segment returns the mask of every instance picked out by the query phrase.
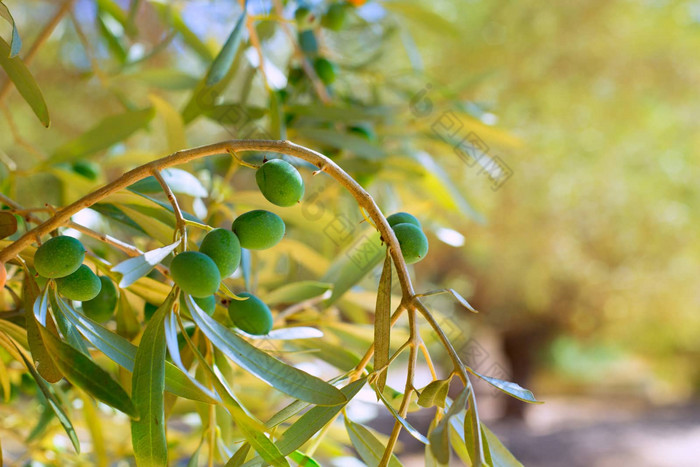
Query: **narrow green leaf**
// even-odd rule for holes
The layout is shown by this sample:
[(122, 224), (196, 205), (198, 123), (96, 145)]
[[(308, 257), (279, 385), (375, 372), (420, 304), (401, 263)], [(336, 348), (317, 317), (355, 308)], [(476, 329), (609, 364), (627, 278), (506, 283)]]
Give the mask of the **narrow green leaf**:
[(75, 139), (64, 144), (55, 150), (54, 154), (48, 159), (48, 163), (53, 164), (64, 162), (71, 162), (77, 159), (83, 158), (101, 150), (106, 149), (115, 144), (123, 141), (137, 131), (146, 127), (156, 114), (153, 107), (135, 111), (130, 111), (106, 117), (96, 125)]
[(244, 8), (231, 33), (211, 65), (207, 73), (206, 82), (206, 86), (212, 86), (220, 81), (226, 76), (232, 65), (236, 55), (242, 36), (245, 26), (247, 15), (247, 0), (244, 4)]
[[(189, 195), (195, 197), (207, 197), (208, 193), (200, 181), (193, 175), (185, 170), (174, 168), (169, 168), (161, 171), (161, 175), (166, 183), (171, 189), (173, 193)], [(127, 188), (131, 191), (145, 193), (158, 193), (162, 192), (162, 187), (154, 177), (148, 177), (136, 182)]]
[(293, 397), (320, 405), (337, 405), (346, 402), (346, 398), (339, 390), (320, 379), (280, 361), (261, 350), (253, 346), (200, 310), (198, 306), (190, 299), (187, 303), (191, 311), (193, 319), (203, 333), (209, 338), (212, 343), (242, 368), (263, 380), (280, 391)]
[(498, 438), (487, 426), (482, 423), (481, 426), (482, 431), (488, 444), (489, 452), (491, 456), (491, 465), (494, 467), (523, 467), (523, 464), (518, 461), (513, 455), (501, 442)]
[(214, 59), (214, 54), (204, 42), (195, 34), (190, 30), (179, 12), (170, 3), (163, 0), (154, 0), (149, 3), (155, 8), (162, 20), (169, 25), (181, 35), (185, 43), (197, 53), (204, 61), (208, 63)]
[(345, 386), (340, 390), (346, 398), (346, 402), (341, 405), (330, 407), (315, 407), (309, 410), (287, 429), (278, 440), (276, 444), (283, 454), (288, 455), (298, 449), (315, 434), (323, 428), (324, 426), (338, 415), (347, 402), (351, 400), (360, 390), (366, 382), (366, 378), (362, 378)]
[(474, 313), (478, 313), (478, 311), (463, 297), (457, 292), (453, 289), (449, 288), (450, 289), (441, 289), (419, 294), (417, 296), (427, 296), (443, 294), (447, 293), (453, 296), (458, 302), (461, 305), (466, 309)]
[(390, 107), (340, 106), (317, 104), (308, 104), (306, 105), (294, 105), (285, 107), (285, 113), (293, 115), (310, 117), (335, 122), (353, 123), (354, 122), (365, 122), (369, 120), (381, 120), (392, 116), (396, 110)]
[(25, 319), (29, 348), (37, 370), (42, 377), (47, 381), (51, 383), (58, 382), (63, 376), (61, 372), (51, 358), (43, 342), (35, 314), (38, 312), (41, 314), (41, 309), (37, 310), (36, 307), (41, 308), (40, 291), (33, 277), (29, 271), (25, 269), (25, 273), (23, 287), (24, 302), (26, 305), (33, 304), (33, 313), (29, 312), (25, 313)]
[(270, 135), (273, 139), (282, 140), (286, 140), (286, 129), (283, 112), (281, 109), (278, 94), (272, 89), (269, 90), (269, 123)]
[[(380, 461), (382, 460), (385, 448), (382, 444), (371, 431), (362, 425), (353, 422), (347, 417), (345, 417), (345, 426), (353, 446), (365, 463), (371, 466), (379, 465)], [(388, 465), (392, 467), (399, 467), (402, 465), (393, 453), (390, 459)]]
[[(12, 33), (11, 50), (9, 58), (12, 58), (18, 55), (22, 45), (22, 42), (17, 29), (15, 21), (6, 5), (0, 1), (0, 16), (3, 16), (12, 26)], [(2, 465), (1, 461), (0, 465)]]
[(124, 390), (107, 372), (97, 365), (87, 356), (73, 347), (61, 341), (50, 332), (42, 326), (40, 330), (45, 343), (55, 363), (71, 383), (87, 392), (97, 399), (112, 407), (132, 417), (138, 416), (130, 398)]
[(149, 94), (149, 98), (164, 123), (168, 146), (168, 152), (172, 153), (186, 148), (187, 144), (184, 124), (181, 115), (169, 102), (154, 94)]
[(451, 379), (431, 381), (421, 392), (417, 402), (420, 406), (428, 408), (437, 405), (438, 407), (445, 408), (445, 400), (447, 396)]
[(11, 386), (7, 368), (4, 361), (0, 358), (0, 388), (2, 391), (3, 397), (3, 401), (7, 404), (10, 399)]
[(249, 443), (245, 442), (242, 445), (228, 461), (225, 467), (240, 467), (244, 463), (247, 456), (249, 452), (251, 447)]
[[(208, 374), (211, 381), (222, 399), (224, 405), (250, 444), (267, 463), (276, 467), (290, 467), (288, 463), (275, 444), (265, 435), (262, 423), (248, 415), (245, 410), (235, 399), (232, 392), (228, 386), (214, 371), (188, 336), (181, 320), (178, 320), (182, 334), (193, 353), (198, 360), (201, 368)], [(190, 296), (185, 296), (187, 306), (198, 308)], [(171, 314), (170, 323), (174, 322), (175, 316)], [(194, 313), (204, 313), (199, 309)]]
[(268, 110), (264, 108), (245, 105), (238, 103), (223, 103), (212, 106), (203, 112), (206, 117), (210, 119), (218, 122), (224, 125), (233, 125), (240, 129), (253, 122), (265, 116)]
[(271, 305), (276, 305), (282, 303), (297, 303), (322, 295), (332, 288), (332, 284), (327, 282), (323, 282), (308, 280), (285, 284), (269, 293), (265, 297), (265, 302)]
[(29, 70), (19, 57), (15, 56), (10, 59), (11, 47), (0, 37), (0, 65), (6, 72), (9, 78), (14, 84), (20, 94), (29, 105), (42, 124), (47, 128), (50, 124), (50, 119), (46, 103), (40, 89)]
[(449, 461), (450, 453), (448, 424), (450, 423), (450, 419), (466, 409), (467, 401), (471, 390), (469, 386), (463, 389), (451, 405), (444, 417), (431, 433), (429, 437), (432, 451), (435, 457), (440, 463), (447, 464)]
[(385, 252), (385, 248), (382, 244), (379, 233), (373, 230), (364, 230), (353, 234), (352, 238), (357, 239), (346, 248), (320, 280), (324, 282), (330, 282), (334, 284), (331, 297), (324, 302), (327, 307), (334, 303), (348, 290), (361, 280), (376, 266), (383, 260)]
[(289, 457), (300, 466), (309, 467), (321, 467), (321, 464), (316, 461), (316, 460), (300, 451), (297, 450), (290, 454)]
[(149, 236), (165, 245), (171, 244), (173, 237), (173, 230), (172, 226), (161, 221), (154, 212), (148, 212), (143, 206), (135, 207), (137, 206), (118, 205), (119, 209), (142, 228)]
[(61, 313), (56, 312), (56, 310), (62, 310), (72, 307), (61, 298), (55, 289), (52, 289), (52, 293), (50, 296), (51, 309), (54, 310), (54, 316), (57, 326), (66, 342), (76, 350), (80, 352), (84, 355), (89, 356), (89, 352), (84, 340), (73, 324), (65, 318), (65, 312)]
[[(381, 370), (389, 363), (390, 353), (391, 317), (391, 294), (392, 272), (392, 261), (388, 249), (387, 249), (383, 268), (378, 287), (375, 311), (374, 336), (374, 369)], [(377, 376), (378, 398), (383, 390), (386, 383), (388, 369), (385, 369)]]
[(24, 351), (17, 346), (13, 341), (11, 341), (26, 367), (36, 382), (45, 398), (69, 437), (76, 452), (80, 453), (80, 444), (74, 428), (70, 420), (66, 414), (60, 402), (54, 393), (52, 388), (45, 382), (25, 355)]
[(539, 404), (543, 403), (543, 401), (538, 401), (534, 396), (532, 392), (520, 386), (516, 383), (503, 380), (493, 377), (483, 375), (470, 368), (467, 368), (469, 372), (492, 385), (503, 392), (515, 398), (525, 402)]
[(387, 409), (391, 412), (392, 416), (416, 439), (425, 445), (429, 445), (430, 443), (429, 439), (427, 438), (414, 427), (403, 417), (399, 414), (381, 392), (380, 392), (375, 388), (378, 398), (382, 400)]
[(167, 466), (167, 446), (165, 434), (165, 423), (163, 394), (165, 387), (165, 359), (166, 347), (164, 331), (164, 321), (166, 314), (170, 312), (177, 296), (174, 288), (165, 301), (158, 309), (147, 325), (136, 353), (132, 382), (132, 398), (140, 416), (139, 420), (132, 420), (131, 427), (133, 449), (137, 464), (141, 466)]
[(122, 290), (119, 295), (118, 305), (115, 316), (117, 327), (117, 333), (121, 336), (131, 339), (137, 336), (141, 330), (141, 326), (137, 316), (136, 312), (128, 300), (126, 292)]
[(96, 18), (99, 32), (106, 44), (108, 49), (121, 65), (127, 61), (127, 51), (119, 37), (115, 35), (105, 22), (104, 14), (98, 13)]
[(385, 152), (380, 146), (367, 140), (365, 137), (330, 129), (314, 128), (306, 128), (303, 127), (295, 129), (299, 136), (317, 143), (325, 144), (338, 149), (349, 151), (364, 159), (381, 159), (387, 156)]
[(119, 283), (119, 288), (125, 288), (131, 285), (142, 277), (148, 274), (151, 270), (171, 253), (182, 242), (180, 240), (167, 246), (146, 252), (140, 256), (129, 258), (111, 268), (113, 272), (121, 273), (122, 277)]
[[(99, 324), (69, 308), (65, 316), (81, 333), (91, 344), (113, 361), (129, 371), (133, 371), (137, 347), (124, 338), (108, 330)], [(181, 397), (210, 404), (217, 402), (206, 395), (190, 382), (188, 378), (170, 362), (166, 362), (165, 375), (165, 385), (168, 392)]]
[[(262, 338), (266, 340), (292, 340), (305, 339), (320, 338), (324, 335), (322, 331), (316, 328), (310, 327), (297, 326), (295, 327), (282, 328), (273, 330)], [(249, 336), (252, 338), (261, 338), (261, 336)]]

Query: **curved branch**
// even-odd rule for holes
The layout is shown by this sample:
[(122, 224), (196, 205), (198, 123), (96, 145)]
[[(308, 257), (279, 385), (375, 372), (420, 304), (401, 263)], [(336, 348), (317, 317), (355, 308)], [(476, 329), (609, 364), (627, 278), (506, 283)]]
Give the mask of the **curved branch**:
[(309, 162), (335, 179), (349, 191), (361, 207), (365, 209), (376, 225), (384, 241), (388, 244), (393, 261), (396, 267), (404, 299), (409, 299), (415, 294), (406, 264), (401, 254), (397, 238), (383, 215), (371, 196), (341, 168), (326, 156), (312, 150), (287, 141), (265, 140), (231, 140), (176, 152), (170, 155), (133, 169), (110, 183), (63, 208), (52, 217), (24, 235), (0, 252), (0, 262), (6, 262), (32, 243), (33, 239), (70, 222), (71, 216), (83, 209), (88, 208), (108, 196), (150, 175), (155, 171), (183, 164), (208, 156), (227, 153), (229, 151), (265, 151), (293, 156)]

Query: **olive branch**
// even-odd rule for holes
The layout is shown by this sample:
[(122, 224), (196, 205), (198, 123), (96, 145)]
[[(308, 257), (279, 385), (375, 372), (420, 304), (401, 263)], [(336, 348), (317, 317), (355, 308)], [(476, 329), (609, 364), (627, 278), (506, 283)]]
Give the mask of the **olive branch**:
[[(6, 263), (14, 258), (34, 241), (62, 226), (78, 227), (81, 232), (118, 248), (131, 255), (140, 254), (139, 250), (111, 237), (87, 229), (72, 222), (71, 217), (81, 210), (89, 207), (110, 195), (148, 176), (154, 176), (165, 192), (172, 206), (176, 220), (175, 237), (186, 239), (186, 223), (175, 197), (159, 173), (164, 169), (187, 163), (207, 156), (229, 153), (240, 163), (239, 152), (264, 151), (292, 156), (311, 163), (319, 169), (313, 175), (323, 172), (329, 175), (348, 190), (371, 220), (387, 247), (388, 253), (384, 268), (391, 277), (391, 262), (396, 269), (402, 294), (400, 304), (390, 317), (390, 329), (404, 313), (408, 314), (409, 338), (382, 368), (375, 368), (370, 377), (376, 390), (377, 381), (397, 355), (408, 347), (409, 355), (405, 388), (394, 426), (379, 466), (385, 466), (389, 464), (400, 433), (404, 425), (412, 397), (417, 391), (414, 385), (414, 379), (419, 349), (424, 355), (435, 380), (436, 376), (429, 355), (418, 330), (418, 314), (428, 323), (447, 352), (453, 365), (451, 376), (457, 375), (465, 387), (462, 393), (467, 397), (463, 402), (469, 404), (470, 429), (474, 450), (473, 465), (481, 465), (484, 458), (484, 449), (474, 390), (467, 371), (473, 371), (466, 367), (433, 315), (421, 300), (422, 296), (429, 295), (416, 293), (396, 236), (371, 195), (343, 169), (323, 154), (288, 141), (262, 140), (231, 140), (180, 151), (130, 170), (110, 183), (55, 212), (52, 216), (24, 234), (0, 252), (0, 263)], [(350, 375), (350, 382), (361, 379), (376, 349), (373, 343)], [(17, 210), (22, 210), (17, 204), (3, 196), (2, 200)], [(34, 216), (27, 213), (27, 219), (36, 223), (41, 222)]]

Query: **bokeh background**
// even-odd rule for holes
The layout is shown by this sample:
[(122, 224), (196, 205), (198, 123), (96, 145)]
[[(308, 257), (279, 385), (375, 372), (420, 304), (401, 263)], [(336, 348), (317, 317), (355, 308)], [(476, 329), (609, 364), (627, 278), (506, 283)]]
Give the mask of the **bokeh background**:
[[(10, 89), (2, 102), (0, 141), (2, 189), (26, 206), (62, 205), (82, 193), (70, 166), (47, 168), (41, 164), (58, 148), (110, 116), (153, 106), (157, 113), (150, 123), (82, 157), (97, 166), (93, 187), (131, 167), (180, 148), (254, 135), (287, 138), (328, 154), (362, 182), (386, 212), (409, 210), (422, 219), (430, 240), (430, 255), (411, 270), (421, 290), (449, 287), (461, 292), (480, 313), (472, 315), (439, 296), (428, 300), (463, 356), (476, 370), (518, 382), (547, 403), (530, 407), (478, 384), (481, 415), (519, 459), (527, 466), (693, 466), (700, 446), (700, 232), (699, 95), (700, 2), (679, 0), (555, 2), (482, 0), (460, 1), (371, 1), (348, 7), (346, 23), (340, 31), (318, 29), (318, 52), (337, 65), (337, 79), (327, 90), (332, 105), (354, 106), (356, 114), (326, 111), (312, 82), (293, 78), (300, 72), (292, 45), (298, 38), (292, 17), (296, 4), (284, 2), (285, 22), (276, 17), (274, 2), (250, 0), (267, 63), (264, 79), (258, 70), (259, 57), (248, 41), (226, 86), (200, 102), (195, 116), (187, 110), (196, 86), (242, 10), (231, 0), (126, 1), (77, 0), (36, 54), (30, 67), (46, 98), (52, 117), (51, 128), (43, 128), (15, 90)], [(338, 188), (309, 184), (292, 236), (317, 252), (321, 264), (267, 269), (265, 278), (277, 280), (317, 272), (350, 244), (361, 216)], [(24, 52), (63, 2), (6, 0), (24, 40)], [(196, 173), (222, 197), (245, 196), (252, 183), (238, 173), (230, 174), (227, 160), (214, 159)], [(334, 312), (345, 322), (370, 325), (372, 316), (364, 307), (379, 276), (371, 270)], [(422, 466), (422, 451), (402, 436), (405, 463)], [(312, 213), (320, 200), (332, 215), (320, 224)], [(393, 420), (382, 414), (368, 423), (385, 432)], [(225, 221), (228, 212), (208, 207), (212, 224)], [(99, 226), (103, 219), (89, 212), (80, 221)], [(276, 118), (264, 81), (277, 95)], [(399, 365), (389, 376), (400, 387), (403, 375)], [(216, 185), (230, 176), (239, 190)], [(0, 32), (7, 39), (12, 26), (2, 21)], [(436, 363), (448, 363), (435, 345)], [(368, 420), (382, 411), (363, 409)], [(322, 11), (329, 2), (307, 2)]]

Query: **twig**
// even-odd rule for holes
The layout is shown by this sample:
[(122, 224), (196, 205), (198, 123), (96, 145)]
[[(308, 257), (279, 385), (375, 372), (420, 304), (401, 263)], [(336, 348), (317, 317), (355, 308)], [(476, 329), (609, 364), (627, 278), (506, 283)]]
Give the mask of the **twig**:
[[(143, 255), (142, 251), (136, 247), (106, 234), (100, 233), (72, 221), (69, 221), (66, 226), (88, 236), (110, 245), (133, 257)], [(22, 215), (26, 221), (41, 225), (43, 221), (32, 214), (32, 212), (53, 212), (52, 208), (45, 207), (45, 208), (26, 209), (4, 194), (0, 193), (0, 201), (8, 206), (12, 207), (11, 212)], [(169, 276), (169, 270), (161, 265), (155, 266), (165, 277)]]
[[(282, 28), (289, 37), (294, 49), (295, 54), (300, 61), (303, 69), (311, 81), (316, 92), (323, 103), (326, 104), (330, 103), (331, 99), (324, 84), (323, 84), (315, 70), (308, 61), (300, 47), (296, 38), (286, 21), (281, 21), (280, 24)], [(278, 16), (283, 17), (284, 14), (282, 5), (279, 0), (273, 0), (276, 12)]]
[[(412, 394), (414, 390), (413, 384), (417, 361), (417, 352), (420, 338), (418, 332), (415, 309), (409, 309), (409, 323), (410, 333), (409, 340), (410, 350), (406, 381), (403, 398), (398, 412), (401, 417), (405, 418), (407, 414)], [(379, 464), (380, 467), (386, 467), (389, 463), (403, 425), (396, 419), (392, 432), (388, 441), (382, 458)]]
[(265, 88), (269, 93), (271, 89), (266, 75), (264, 57), (261, 44), (255, 28), (255, 21), (254, 17), (247, 15), (247, 11), (245, 8), (245, 0), (240, 0), (240, 2), (243, 7), (243, 12), (246, 16), (246, 27), (250, 37), (251, 44), (255, 49), (257, 53), (259, 61), (259, 67)]
[(183, 242), (178, 246), (178, 250), (182, 247), (183, 251), (187, 249), (187, 236), (186, 223), (176, 197), (174, 195), (172, 191), (163, 178), (159, 170), (153, 170), (152, 174), (161, 186), (172, 206), (176, 221), (176, 231), (174, 235), (173, 241), (177, 241), (178, 233)]

